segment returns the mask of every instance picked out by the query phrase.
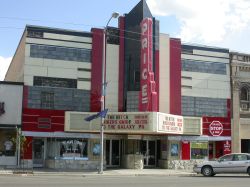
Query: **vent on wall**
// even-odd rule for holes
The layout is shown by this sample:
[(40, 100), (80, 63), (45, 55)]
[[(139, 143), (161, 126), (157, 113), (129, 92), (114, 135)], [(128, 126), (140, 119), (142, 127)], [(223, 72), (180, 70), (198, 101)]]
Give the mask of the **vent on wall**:
[(248, 110), (248, 104), (244, 103), (245, 104), (241, 104), (241, 110), (246, 110), (244, 111)]
[(38, 128), (41, 129), (51, 129), (51, 119), (49, 118), (38, 118)]

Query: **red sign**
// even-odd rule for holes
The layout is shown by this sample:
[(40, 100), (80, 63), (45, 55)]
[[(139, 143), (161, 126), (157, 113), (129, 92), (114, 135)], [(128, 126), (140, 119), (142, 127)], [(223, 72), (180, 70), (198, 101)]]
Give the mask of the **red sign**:
[(225, 152), (230, 153), (231, 151), (231, 142), (230, 141), (226, 141), (224, 144), (224, 154)]
[(209, 126), (209, 132), (210, 132), (212, 136), (220, 136), (222, 134), (223, 130), (223, 125), (218, 121), (213, 121)]
[(153, 54), (152, 47), (152, 19), (150, 18), (146, 18), (144, 19), (143, 19), (140, 26), (141, 26), (141, 64), (140, 71), (141, 69), (140, 76), (140, 84), (139, 105), (139, 111), (156, 111), (158, 106), (153, 103), (157, 103), (157, 94), (155, 91), (155, 87), (154, 75), (152, 65), (152, 52)]

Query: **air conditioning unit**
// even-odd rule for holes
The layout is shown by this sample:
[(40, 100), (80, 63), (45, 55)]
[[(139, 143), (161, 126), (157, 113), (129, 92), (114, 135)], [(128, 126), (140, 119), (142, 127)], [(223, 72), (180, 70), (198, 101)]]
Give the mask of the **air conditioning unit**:
[(241, 104), (241, 109), (244, 110), (248, 110), (248, 104)]

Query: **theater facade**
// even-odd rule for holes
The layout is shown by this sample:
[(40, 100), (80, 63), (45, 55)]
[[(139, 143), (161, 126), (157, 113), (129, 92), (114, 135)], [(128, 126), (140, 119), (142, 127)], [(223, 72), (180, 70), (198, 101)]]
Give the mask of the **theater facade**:
[(173, 38), (159, 31), (160, 23), (152, 15), (145, 0), (141, 0), (130, 12), (119, 17), (118, 27), (107, 27), (107, 35), (105, 62), (105, 81), (107, 85), (104, 98), (102, 96), (103, 29), (93, 28), (88, 32), (27, 25), (4, 81), (24, 82), (22, 114), (22, 134), (26, 139), (26, 149), (21, 159), (26, 167), (36, 167), (82, 169), (95, 169), (99, 168), (100, 152), (100, 118), (87, 122), (85, 118), (96, 113), (101, 110), (101, 100), (105, 99), (105, 107), (109, 111), (104, 121), (104, 167), (142, 168), (154, 167), (188, 169), (196, 162), (206, 159), (213, 159), (231, 150), (230, 117), (230, 81), (230, 75), (228, 59), (228, 50), (209, 47), (189, 45), (182, 45), (180, 38)]

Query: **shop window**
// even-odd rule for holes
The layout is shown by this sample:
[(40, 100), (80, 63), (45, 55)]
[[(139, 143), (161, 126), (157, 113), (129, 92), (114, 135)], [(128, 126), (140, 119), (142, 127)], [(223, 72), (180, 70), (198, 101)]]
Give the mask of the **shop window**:
[(15, 156), (16, 149), (15, 148), (15, 138), (16, 134), (15, 130), (0, 130), (0, 157), (3, 156)]
[(100, 154), (101, 146), (100, 148), (100, 143), (94, 143), (92, 151), (92, 154), (95, 156), (99, 156)]
[(170, 150), (170, 155), (173, 157), (178, 157), (179, 155), (179, 144), (177, 143), (171, 143)]
[(69, 159), (87, 159), (88, 157), (88, 140), (86, 139), (70, 139), (60, 138), (58, 139), (49, 139), (48, 141), (48, 145), (47, 150), (49, 155), (47, 155), (48, 158), (52, 158)]
[(191, 142), (191, 159), (207, 159), (208, 157), (208, 143), (206, 142)]

